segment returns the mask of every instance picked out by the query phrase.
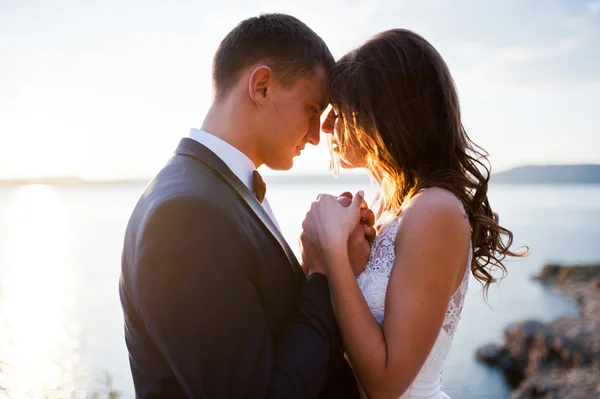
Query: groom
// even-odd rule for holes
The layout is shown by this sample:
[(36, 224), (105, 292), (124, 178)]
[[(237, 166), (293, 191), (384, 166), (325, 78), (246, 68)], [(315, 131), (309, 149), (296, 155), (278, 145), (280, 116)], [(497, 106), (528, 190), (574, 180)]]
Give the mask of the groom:
[[(327, 73), (335, 61), (322, 39), (300, 21), (288, 15), (271, 14), (244, 20), (223, 39), (215, 55), (213, 65), (214, 100), (200, 130), (192, 130), (189, 138), (182, 139), (173, 157), (150, 184), (133, 211), (125, 236), (120, 293), (125, 320), (125, 335), (137, 398), (279, 398), (358, 397), (352, 373), (342, 357), (341, 342), (330, 301), (327, 279), (318, 257), (310, 248), (304, 248), (307, 261), (300, 265), (282, 236), (265, 195), (266, 188), (255, 168), (264, 165), (279, 170), (288, 170), (307, 143), (319, 144), (320, 116), (328, 102)], [(368, 256), (363, 245), (355, 245), (350, 257), (357, 272), (362, 269)], [(362, 229), (354, 236), (359, 244), (366, 239)]]

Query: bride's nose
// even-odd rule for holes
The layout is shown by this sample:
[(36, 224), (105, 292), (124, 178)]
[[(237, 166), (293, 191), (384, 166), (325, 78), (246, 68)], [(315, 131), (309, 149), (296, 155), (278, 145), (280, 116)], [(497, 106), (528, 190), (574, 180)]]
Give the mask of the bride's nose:
[(333, 134), (334, 132), (334, 120), (328, 115), (322, 124), (321, 129), (322, 132), (328, 134)]

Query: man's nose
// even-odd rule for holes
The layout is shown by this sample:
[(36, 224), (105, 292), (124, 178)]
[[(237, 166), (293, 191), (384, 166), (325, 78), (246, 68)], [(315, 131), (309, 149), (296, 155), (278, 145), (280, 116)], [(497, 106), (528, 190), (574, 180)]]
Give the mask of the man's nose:
[(310, 126), (309, 131), (307, 137), (309, 142), (313, 145), (318, 145), (320, 141), (320, 129), (319, 122), (320, 122), (318, 118), (317, 117), (313, 123), (312, 120)]

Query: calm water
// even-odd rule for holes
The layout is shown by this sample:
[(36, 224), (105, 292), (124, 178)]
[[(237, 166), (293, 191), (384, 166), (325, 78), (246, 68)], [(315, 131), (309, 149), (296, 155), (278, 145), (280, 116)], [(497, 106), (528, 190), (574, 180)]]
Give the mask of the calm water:
[[(117, 288), (123, 232), (131, 210), (143, 190), (141, 185), (107, 187), (64, 187), (30, 186), (0, 190), (0, 385), (14, 398), (90, 397), (90, 392), (101, 392), (106, 373), (112, 375), (113, 385), (127, 398), (133, 397), (125, 346), (123, 341), (121, 313)], [(479, 285), (472, 281), (451, 355), (446, 365), (444, 384), (448, 393), (455, 398), (506, 398), (509, 392), (500, 374), (474, 361), (474, 351), (479, 345), (500, 340), (503, 328), (507, 323), (526, 318), (545, 320), (576, 311), (574, 306), (529, 279), (546, 262), (600, 262), (600, 186), (498, 186), (491, 189), (492, 204), (500, 214), (502, 223), (513, 230), (517, 245), (528, 244), (532, 254), (526, 259), (509, 263), (509, 275), (501, 284), (490, 291), (490, 307), (484, 303)], [(269, 184), (268, 197), (285, 235), (291, 243), (295, 243), (299, 225), (312, 199), (320, 192), (356, 191), (364, 187), (368, 195), (374, 192), (373, 186)]]

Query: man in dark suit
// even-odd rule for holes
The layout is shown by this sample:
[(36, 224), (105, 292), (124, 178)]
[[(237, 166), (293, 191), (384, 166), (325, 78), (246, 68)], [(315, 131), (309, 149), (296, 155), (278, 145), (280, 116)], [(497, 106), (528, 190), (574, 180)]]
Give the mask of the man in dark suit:
[[(334, 61), (325, 43), (307, 26), (295, 18), (279, 14), (269, 14), (243, 21), (225, 37), (215, 55), (213, 66), (214, 100), (200, 131), (193, 129), (189, 137), (182, 140), (174, 155), (150, 184), (134, 209), (125, 235), (120, 292), (125, 320), (125, 335), (136, 394), (140, 398), (279, 398), (356, 397), (357, 393), (352, 373), (342, 358), (341, 341), (330, 302), (328, 284), (318, 254), (304, 247), (303, 265), (299, 264), (280, 232), (265, 196), (265, 186), (255, 168), (263, 165), (280, 170), (288, 170), (307, 143), (315, 145), (319, 142), (319, 118), (327, 104), (327, 74)], [(361, 269), (367, 261), (368, 249), (351, 254)], [(363, 230), (354, 236), (359, 244), (366, 240)]]

